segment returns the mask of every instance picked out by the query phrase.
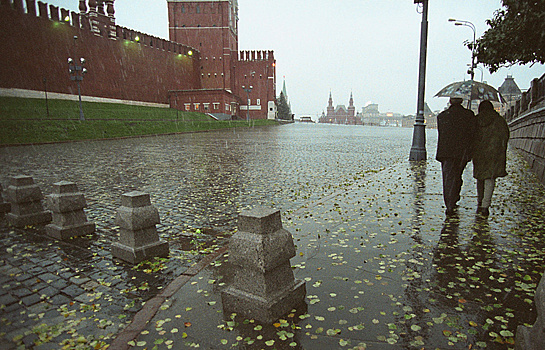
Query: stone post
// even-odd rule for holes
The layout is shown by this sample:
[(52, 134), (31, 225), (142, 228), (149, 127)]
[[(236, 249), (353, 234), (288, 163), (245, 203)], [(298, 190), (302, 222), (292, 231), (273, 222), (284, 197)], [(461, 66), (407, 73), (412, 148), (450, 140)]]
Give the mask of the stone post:
[(53, 194), (47, 195), (47, 206), (53, 213), (53, 218), (52, 223), (46, 226), (46, 233), (50, 236), (62, 240), (88, 234), (95, 232), (95, 224), (91, 222), (87, 222), (87, 218), (83, 208), (87, 205), (83, 193), (79, 192), (76, 184), (72, 182), (62, 181), (57, 183), (53, 184)]
[(223, 309), (226, 314), (235, 313), (244, 317), (254, 319), (262, 323), (271, 323), (298, 306), (304, 305), (306, 290), (305, 281), (295, 280), (289, 259), (294, 257), (296, 252), (292, 236), (287, 230), (283, 229), (279, 210), (263, 208), (257, 208), (252, 210), (244, 211), (239, 215), (238, 232), (230, 239), (229, 252), (229, 260), (235, 267), (233, 284), (222, 292)]
[(10, 213), (9, 212), (11, 208), (11, 204), (7, 202), (4, 202), (2, 194), (3, 190), (1, 183), (0, 186), (0, 219), (3, 219), (6, 213)]
[(50, 212), (44, 210), (41, 201), (43, 197), (41, 190), (34, 182), (33, 177), (22, 175), (10, 177), (10, 184), (7, 189), (6, 193), (8, 201), (11, 203), (11, 212), (6, 217), (9, 223), (14, 226), (21, 228), (29, 225), (46, 224), (50, 222), (52, 217)]
[(537, 313), (537, 320), (531, 328), (521, 325), (517, 327), (515, 342), (515, 350), (540, 350), (545, 349), (545, 275), (541, 280), (537, 288), (535, 296), (535, 302)]
[(118, 209), (116, 217), (116, 222), (120, 227), (120, 241), (112, 244), (112, 255), (115, 257), (133, 264), (137, 264), (142, 261), (154, 257), (167, 257), (169, 253), (169, 249), (168, 242), (159, 239), (158, 233), (155, 225), (160, 222), (159, 214), (157, 209), (151, 205), (150, 195), (139, 191), (133, 191), (122, 195), (122, 206)]

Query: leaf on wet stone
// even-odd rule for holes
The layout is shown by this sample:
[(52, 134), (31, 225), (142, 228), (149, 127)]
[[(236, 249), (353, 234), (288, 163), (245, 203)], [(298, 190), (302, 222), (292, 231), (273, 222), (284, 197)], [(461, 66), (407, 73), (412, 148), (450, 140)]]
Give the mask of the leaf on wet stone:
[(423, 328), (418, 325), (412, 325), (411, 327), (411, 331), (412, 330), (416, 332), (421, 330)]
[(442, 324), (444, 322), (444, 318), (440, 317), (438, 318), (433, 318), (431, 319), (435, 322), (434, 323), (438, 324)]
[(501, 332), (500, 330), (500, 335), (504, 337), (514, 337), (514, 335), (511, 331), (507, 330), (502, 330)]
[(326, 334), (330, 336), (334, 336), (342, 332), (341, 331), (340, 329), (328, 329), (326, 332)]

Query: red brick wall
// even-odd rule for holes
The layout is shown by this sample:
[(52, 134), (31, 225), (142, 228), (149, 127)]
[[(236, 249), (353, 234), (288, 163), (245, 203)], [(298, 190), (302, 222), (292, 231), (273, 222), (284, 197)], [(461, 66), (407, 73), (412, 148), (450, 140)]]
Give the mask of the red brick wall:
[[(114, 40), (91, 33), (87, 27), (83, 29), (65, 22), (54, 21), (48, 18), (60, 18), (56, 13), (46, 16), (38, 10), (39, 17), (15, 9), (8, 0), (0, 0), (0, 87), (39, 90), (44, 90), (43, 78), (47, 79), (47, 89), (52, 92), (67, 93), (77, 93), (76, 84), (69, 79), (67, 57), (85, 57), (88, 71), (81, 86), (83, 95), (90, 96), (160, 103), (168, 103), (168, 90), (202, 89), (200, 74), (199, 52), (193, 49), (194, 56), (183, 55), (191, 48), (117, 26), (117, 38)], [(79, 18), (78, 14), (71, 13), (72, 20)], [(67, 12), (63, 10), (60, 15), (62, 19)], [(136, 43), (135, 38), (139, 37), (140, 41)], [(40, 9), (46, 8), (41, 4)]]
[(201, 76), (203, 88), (210, 89), (220, 88), (225, 89), (232, 89), (232, 80), (230, 67), (232, 66), (231, 57), (231, 51), (238, 51), (238, 37), (236, 32), (237, 20), (229, 1), (196, 1), (192, 2), (168, 2), (169, 18), (169, 36), (170, 40), (188, 45), (197, 48), (201, 53)]
[[(168, 2), (169, 20), (169, 38), (174, 41), (183, 43), (198, 48), (201, 53), (201, 62), (200, 71), (203, 88), (212, 90), (217, 89), (223, 89), (232, 91), (236, 97), (230, 101), (238, 104), (239, 100), (244, 107), (247, 103), (247, 95), (242, 86), (253, 86), (250, 96), (252, 107), (249, 114), (252, 119), (267, 119), (268, 107), (268, 101), (276, 101), (275, 80), (275, 59), (272, 51), (248, 51), (238, 52), (238, 26), (236, 13), (238, 9), (232, 7), (229, 1), (209, 0), (211, 1)], [(245, 119), (247, 113), (246, 109), (238, 111), (238, 116)], [(260, 100), (260, 110), (256, 103)], [(187, 94), (182, 98), (188, 98)]]
[[(242, 51), (235, 65), (235, 87), (233, 91), (245, 102), (241, 103), (246, 106), (248, 97), (242, 86), (253, 86), (249, 96), (251, 102), (250, 115), (251, 119), (266, 119), (268, 110), (268, 101), (276, 101), (275, 78), (275, 59), (272, 51)], [(245, 114), (247, 109), (243, 109), (240, 113)], [(256, 109), (258, 105), (258, 98), (260, 103), (259, 105), (261, 109)]]

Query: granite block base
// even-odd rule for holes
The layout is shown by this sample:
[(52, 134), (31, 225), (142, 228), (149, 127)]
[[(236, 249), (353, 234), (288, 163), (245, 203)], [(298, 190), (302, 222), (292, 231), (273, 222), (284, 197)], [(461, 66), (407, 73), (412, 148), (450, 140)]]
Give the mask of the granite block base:
[(169, 247), (168, 242), (160, 240), (154, 243), (139, 247), (135, 248), (116, 242), (112, 244), (112, 255), (116, 258), (120, 259), (133, 264), (137, 264), (145, 260), (155, 257), (168, 257), (169, 251)]
[(86, 222), (86, 223), (79, 225), (70, 226), (62, 227), (54, 224), (50, 224), (45, 227), (47, 235), (54, 238), (61, 240), (69, 239), (69, 238), (81, 236), (94, 233), (95, 231), (95, 223), (91, 222)]
[(304, 281), (296, 280), (294, 284), (291, 288), (277, 296), (270, 298), (259, 297), (243, 291), (230, 287), (226, 288), (222, 293), (222, 299), (224, 314), (228, 316), (233, 313), (248, 319), (253, 319), (263, 324), (271, 324), (297, 307), (303, 306), (306, 295), (306, 285)]
[(16, 215), (12, 213), (8, 213), (6, 216), (7, 221), (13, 226), (19, 228), (23, 228), (26, 226), (42, 224), (46, 224), (52, 221), (52, 217), (51, 212), (47, 211), (43, 211), (41, 212), (24, 215)]
[(11, 204), (6, 202), (1, 202), (1, 197), (0, 200), (0, 218), (3, 218), (5, 215), (6, 214), (10, 212), (11, 208)]

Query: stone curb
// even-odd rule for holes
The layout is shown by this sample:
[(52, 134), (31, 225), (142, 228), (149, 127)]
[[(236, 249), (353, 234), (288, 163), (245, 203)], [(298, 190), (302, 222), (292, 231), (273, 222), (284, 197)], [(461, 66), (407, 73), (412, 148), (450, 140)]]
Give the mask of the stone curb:
[(116, 337), (107, 349), (114, 350), (127, 350), (131, 347), (128, 342), (136, 339), (155, 315), (162, 304), (195, 276), (212, 262), (225, 253), (228, 249), (228, 244), (215, 252), (206, 256), (203, 259), (179, 276), (167, 286), (163, 290), (161, 293), (146, 302), (143, 307), (134, 317), (131, 323), (120, 333)]

